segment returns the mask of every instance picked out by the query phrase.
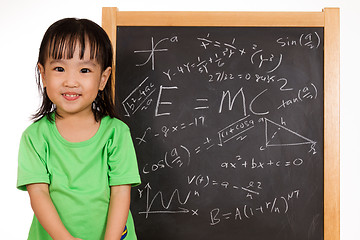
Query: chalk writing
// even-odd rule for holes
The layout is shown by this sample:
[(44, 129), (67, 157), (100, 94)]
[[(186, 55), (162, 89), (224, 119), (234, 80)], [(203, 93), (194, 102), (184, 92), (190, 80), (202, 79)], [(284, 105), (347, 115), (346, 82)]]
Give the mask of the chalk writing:
[(241, 221), (253, 218), (254, 217), (268, 213), (271, 214), (285, 214), (289, 211), (290, 205), (289, 207), (289, 202), (293, 199), (299, 199), (300, 190), (295, 190), (284, 196), (276, 197), (270, 201), (266, 201), (261, 204), (254, 206), (244, 205), (240, 207), (236, 207), (233, 211), (227, 212), (221, 212), (221, 208), (215, 208), (210, 211), (210, 226), (214, 226), (225, 220)]
[(294, 97), (286, 100), (282, 99), (282, 101), (281, 105), (278, 106), (278, 109), (283, 108), (285, 108), (296, 103), (302, 102), (306, 100), (309, 100), (316, 99), (318, 94), (318, 91), (315, 85), (311, 83), (311, 87), (305, 87), (303, 88), (298, 90), (298, 94)]
[(222, 167), (220, 168), (231, 169), (245, 168), (254, 169), (262, 169), (272, 167), (278, 168), (279, 167), (285, 167), (300, 166), (302, 165), (304, 161), (300, 158), (296, 158), (292, 160), (285, 160), (285, 162), (282, 158), (281, 160), (277, 160), (271, 159), (263, 161), (258, 161), (254, 158), (250, 159), (252, 160), (244, 160), (240, 163), (236, 162), (222, 162), (220, 166)]
[(126, 116), (130, 116), (136, 113), (139, 109), (143, 110), (148, 108), (147, 107), (152, 103), (151, 95), (155, 92), (154, 86), (155, 87), (154, 83), (152, 82), (148, 82), (148, 77), (141, 82), (139, 86), (134, 89), (125, 99), (122, 103), (123, 106), (126, 112)]
[[(143, 184), (135, 188), (132, 197), (132, 212), (140, 239), (236, 239), (240, 236), (245, 239), (266, 239), (272, 236), (277, 239), (308, 239), (307, 232), (315, 216), (321, 216), (323, 207), (323, 28), (189, 27), (119, 27), (118, 37), (116, 79), (116, 107), (123, 121), (130, 126)], [(313, 231), (316, 236), (312, 239), (322, 239), (320, 226)]]
[(282, 37), (279, 38), (275, 41), (282, 47), (298, 46), (302, 47), (306, 47), (310, 49), (319, 48), (321, 41), (319, 34), (315, 31), (315, 32), (306, 33), (302, 33), (299, 38)]
[(151, 49), (149, 50), (135, 50), (134, 53), (149, 53), (149, 56), (145, 62), (141, 64), (136, 64), (136, 66), (143, 66), (147, 64), (151, 59), (151, 69), (154, 70), (155, 68), (155, 53), (158, 52), (165, 52), (169, 50), (165, 48), (161, 49), (159, 49), (157, 48), (159, 44), (165, 41), (177, 42), (178, 41), (177, 36), (175, 36), (170, 39), (168, 38), (164, 38), (160, 40), (155, 44), (154, 43), (154, 39), (155, 38), (151, 37)]
[[(253, 53), (251, 57), (251, 63), (255, 65), (259, 68), (265, 67), (266, 64), (267, 71), (265, 72), (270, 73), (271, 73), (275, 71), (280, 65), (282, 61), (283, 56), (281, 53), (277, 56), (276, 56), (272, 53), (264, 54), (262, 49), (260, 49)], [(268, 62), (269, 64), (266, 63)]]
[[(180, 196), (179, 189), (175, 189), (172, 194), (167, 204), (165, 202), (162, 191), (158, 191), (152, 198), (151, 195), (151, 187), (149, 183), (145, 186), (146, 192), (146, 210), (142, 212), (139, 212), (139, 214), (144, 214), (147, 219), (149, 214), (160, 214), (189, 213), (189, 210), (185, 208), (179, 207), (172, 209), (170, 209), (171, 205), (175, 201), (177, 200), (176, 204), (177, 203), (181, 205), (185, 205), (188, 202), (191, 192), (190, 190), (182, 201)], [(161, 206), (163, 208), (156, 210), (152, 210), (152, 207), (154, 203), (157, 198), (159, 202), (160, 200)], [(176, 198), (175, 200), (173, 199)]]
[(158, 161), (158, 162), (154, 163), (149, 166), (150, 164), (146, 163), (143, 168), (143, 172), (144, 174), (148, 174), (152, 172), (155, 172), (161, 169), (168, 168), (173, 168), (175, 167), (180, 168), (184, 165), (189, 165), (191, 160), (191, 155), (189, 150), (185, 146), (181, 145), (181, 146), (177, 148), (173, 148), (171, 151), (167, 152), (164, 153), (163, 158)]
[[(316, 152), (315, 148), (316, 142), (307, 138), (284, 126), (274, 122), (266, 118), (265, 119), (265, 147), (283, 147), (290, 146), (307, 145), (311, 145), (309, 152), (313, 152), (314, 155)], [(287, 139), (286, 142), (281, 141), (280, 143), (279, 139)], [(281, 136), (279, 135), (287, 135), (285, 136), (279, 137)]]
[(231, 124), (218, 132), (219, 138), (219, 145), (221, 146), (228, 141), (244, 133), (254, 127), (254, 122), (252, 119), (248, 120), (247, 120), (249, 116), (247, 116)]

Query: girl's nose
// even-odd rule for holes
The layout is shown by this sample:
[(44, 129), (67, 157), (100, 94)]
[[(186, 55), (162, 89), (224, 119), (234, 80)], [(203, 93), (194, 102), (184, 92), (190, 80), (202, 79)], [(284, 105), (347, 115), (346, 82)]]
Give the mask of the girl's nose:
[(69, 73), (66, 77), (66, 81), (65, 79), (64, 84), (66, 87), (75, 88), (79, 86), (79, 82), (77, 81), (78, 77), (76, 73)]
[(74, 88), (78, 87), (78, 83), (74, 81), (67, 81), (65, 85), (65, 86), (70, 88)]

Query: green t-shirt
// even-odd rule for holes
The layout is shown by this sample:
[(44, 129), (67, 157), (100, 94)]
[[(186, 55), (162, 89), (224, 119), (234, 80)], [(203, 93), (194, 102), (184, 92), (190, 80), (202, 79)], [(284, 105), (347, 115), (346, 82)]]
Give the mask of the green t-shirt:
[[(49, 183), (49, 192), (52, 200), (64, 225), (73, 236), (86, 240), (100, 240), (104, 239), (110, 195), (110, 186), (129, 184), (134, 186), (140, 184), (140, 178), (134, 148), (129, 129), (124, 123), (117, 119), (106, 116), (102, 119), (98, 131), (93, 137), (86, 141), (74, 143), (65, 140), (58, 131), (55, 124), (50, 122), (45, 117), (29, 126), (24, 132), (21, 139), (19, 151), (17, 189), (26, 190), (26, 185), (33, 183)], [(34, 216), (29, 233), (28, 240), (48, 240), (52, 239)], [(125, 240), (131, 240), (136, 239), (135, 231), (131, 213), (130, 213), (126, 224), (128, 232)]]

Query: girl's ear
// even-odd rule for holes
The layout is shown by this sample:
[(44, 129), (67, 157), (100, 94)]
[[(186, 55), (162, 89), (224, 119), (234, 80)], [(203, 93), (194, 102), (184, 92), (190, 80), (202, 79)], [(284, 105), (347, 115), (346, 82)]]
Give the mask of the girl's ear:
[(111, 74), (112, 69), (110, 68), (112, 67), (107, 67), (109, 68), (106, 68), (103, 72), (101, 76), (99, 88), (100, 91), (104, 90), (105, 87), (107, 82), (108, 81)]
[(46, 87), (45, 74), (45, 70), (43, 65), (39, 63), (38, 62), (37, 66), (39, 70), (41, 77), (41, 78), (43, 85), (44, 89)]

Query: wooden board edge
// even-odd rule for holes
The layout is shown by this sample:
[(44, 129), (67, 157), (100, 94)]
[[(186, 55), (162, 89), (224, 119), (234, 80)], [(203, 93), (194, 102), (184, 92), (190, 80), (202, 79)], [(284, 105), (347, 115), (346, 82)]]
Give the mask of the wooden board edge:
[(324, 38), (324, 240), (340, 240), (340, 89), (340, 17), (339, 8), (324, 8), (325, 15)]
[(300, 27), (304, 26), (311, 27), (324, 27), (324, 12), (219, 12), (186, 12), (176, 11), (172, 12), (166, 11), (163, 12), (159, 11), (150, 12), (152, 11), (119, 11), (117, 14), (117, 25), (120, 26), (230, 26), (240, 26), (251, 27), (255, 26), (260, 27), (275, 27), (279, 26), (284, 27)]
[(112, 74), (110, 81), (112, 88), (113, 103), (115, 104), (115, 81), (116, 61), (116, 37), (117, 25), (116, 20), (117, 8), (115, 7), (103, 7), (102, 10), (102, 27), (108, 35), (112, 44), (113, 52)]

